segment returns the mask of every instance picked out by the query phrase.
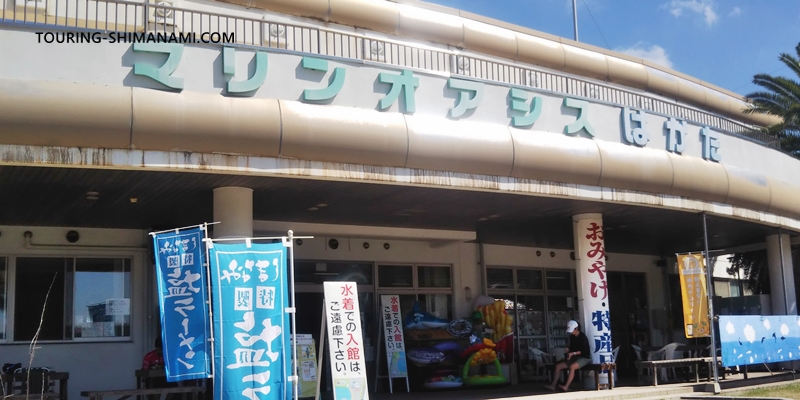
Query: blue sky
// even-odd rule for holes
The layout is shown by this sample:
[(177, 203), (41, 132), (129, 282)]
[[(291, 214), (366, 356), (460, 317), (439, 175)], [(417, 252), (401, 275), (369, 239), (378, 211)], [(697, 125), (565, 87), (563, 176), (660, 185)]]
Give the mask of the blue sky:
[[(795, 47), (800, 41), (800, 1), (796, 0), (577, 0), (579, 37), (581, 42), (647, 59), (743, 95), (759, 89), (751, 83), (754, 74), (759, 73), (787, 76), (792, 72), (776, 59), (783, 52), (795, 55)], [(551, 34), (573, 39), (572, 0), (425, 0), (429, 2), (456, 8), (527, 27)]]

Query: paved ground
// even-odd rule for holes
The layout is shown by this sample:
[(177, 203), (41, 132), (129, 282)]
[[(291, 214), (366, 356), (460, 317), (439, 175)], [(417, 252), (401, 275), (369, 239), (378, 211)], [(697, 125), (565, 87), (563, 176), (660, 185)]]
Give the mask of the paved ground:
[[(385, 393), (370, 393), (371, 400), (415, 400), (426, 399), (449, 400), (486, 400), (505, 399), (514, 400), (533, 399), (537, 400), (602, 399), (612, 400), (633, 399), (649, 400), (662, 399), (679, 399), (684, 396), (715, 398), (709, 393), (704, 393), (706, 382), (702, 380), (699, 384), (694, 382), (661, 384), (657, 387), (649, 386), (638, 386), (633, 382), (619, 382), (619, 386), (610, 391), (606, 390), (575, 390), (565, 393), (555, 393), (545, 390), (542, 383), (528, 383), (495, 388), (481, 388), (439, 391), (429, 391), (406, 393), (404, 386), (393, 394)], [(790, 380), (796, 377), (792, 374), (783, 372), (774, 374), (757, 372), (749, 374), (749, 380), (744, 380), (742, 375), (728, 375), (725, 379), (720, 381), (723, 391), (722, 396), (732, 391), (740, 392), (744, 387), (767, 384), (771, 382)], [(573, 388), (578, 389), (581, 383), (575, 382)], [(736, 389), (726, 389), (726, 387), (736, 387)], [(800, 373), (796, 378), (800, 379)]]

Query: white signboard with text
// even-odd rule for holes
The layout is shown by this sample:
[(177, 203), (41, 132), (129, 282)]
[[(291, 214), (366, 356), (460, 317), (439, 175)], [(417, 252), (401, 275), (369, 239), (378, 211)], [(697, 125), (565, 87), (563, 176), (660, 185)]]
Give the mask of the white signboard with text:
[(403, 378), (407, 377), (405, 349), (399, 295), (381, 295), (381, 311), (383, 323), (382, 327), (384, 335), (384, 339), (386, 350), (388, 369), (388, 374), (390, 378)]
[(366, 361), (364, 349), (357, 289), (357, 282), (324, 282), (326, 320), (334, 397), (335, 400), (368, 400)]

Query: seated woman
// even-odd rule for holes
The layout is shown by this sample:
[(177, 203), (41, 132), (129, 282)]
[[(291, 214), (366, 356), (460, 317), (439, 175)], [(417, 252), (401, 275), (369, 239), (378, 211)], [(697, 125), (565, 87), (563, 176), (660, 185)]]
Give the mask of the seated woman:
[(570, 385), (575, 375), (576, 371), (591, 363), (591, 354), (588, 339), (585, 334), (580, 331), (579, 325), (576, 321), (572, 320), (568, 323), (566, 332), (570, 334), (569, 341), (569, 346), (565, 355), (565, 359), (558, 362), (555, 367), (552, 384), (544, 386), (549, 390), (554, 391), (561, 371), (568, 368), (569, 374), (565, 385), (557, 386), (564, 392), (568, 391)]

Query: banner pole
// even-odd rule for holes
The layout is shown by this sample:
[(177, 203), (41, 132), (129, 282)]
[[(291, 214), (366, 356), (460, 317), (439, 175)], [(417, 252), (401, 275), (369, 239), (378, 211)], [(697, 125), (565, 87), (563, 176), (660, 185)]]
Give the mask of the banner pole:
[(318, 356), (319, 356), (317, 364), (317, 371), (316, 390), (314, 400), (321, 400), (320, 393), (320, 389), (322, 377), (323, 361), (325, 351), (325, 344), (327, 328), (326, 325), (327, 317), (326, 319), (327, 311), (325, 305), (326, 303), (323, 297), (320, 337)]
[[(210, 348), (211, 352), (210, 357), (211, 377), (215, 377), (215, 365), (214, 361), (215, 353), (214, 328), (213, 323), (213, 313), (212, 300), (211, 283), (210, 260), (210, 255), (206, 241), (204, 241), (205, 255), (206, 278), (207, 292), (208, 296), (206, 302), (207, 302), (209, 319), (209, 334)], [(208, 223), (204, 223), (202, 227), (206, 240), (208, 240)]]
[(709, 255), (707, 224), (707, 217), (704, 211), (702, 215), (703, 224), (705, 260), (706, 272), (706, 282), (708, 297), (708, 303), (709, 321), (711, 337), (711, 357), (713, 362), (714, 380), (714, 393), (717, 394), (721, 392), (719, 384), (718, 372), (717, 353), (716, 333), (713, 303), (714, 292), (713, 283), (713, 273)]
[(291, 322), (293, 334), (292, 349), (294, 361), (293, 366), (293, 376), (294, 400), (299, 398), (298, 360), (297, 347), (296, 311), (295, 295), (294, 264), (294, 251), (293, 247), (294, 239), (292, 230), (288, 230), (288, 249), (290, 253), (290, 269), (291, 307), (293, 311), (291, 315)]

